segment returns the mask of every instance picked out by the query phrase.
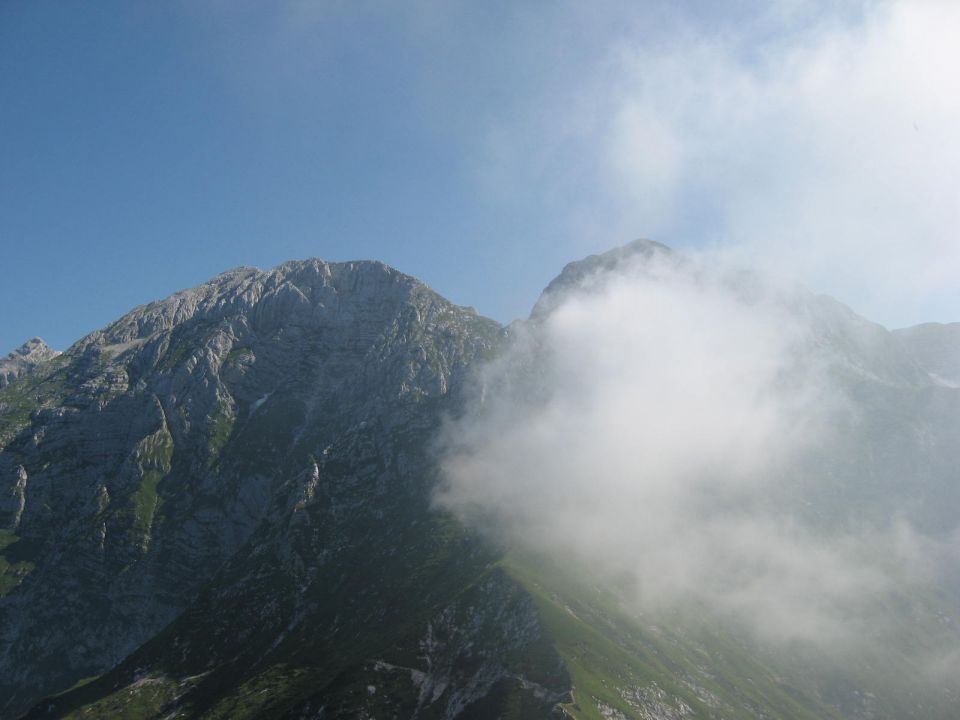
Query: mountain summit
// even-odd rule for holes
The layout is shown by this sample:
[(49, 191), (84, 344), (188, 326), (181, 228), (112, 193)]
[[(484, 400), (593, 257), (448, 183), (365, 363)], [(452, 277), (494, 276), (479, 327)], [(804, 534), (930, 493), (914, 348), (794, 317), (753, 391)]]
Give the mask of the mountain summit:
[(56, 357), (59, 353), (53, 350), (39, 337), (34, 337), (0, 360), (0, 388), (4, 387), (15, 380), (21, 375), (29, 372), (38, 365)]
[(663, 262), (678, 262), (680, 257), (667, 246), (655, 241), (644, 239), (638, 239), (625, 245), (569, 263), (564, 267), (559, 275), (550, 282), (535, 305), (531, 314), (534, 319), (548, 314), (565, 295), (594, 281), (603, 282), (603, 278), (635, 266)]
[[(377, 262), (333, 263), (310, 260), (285, 264), (269, 272), (242, 268), (133, 311), (4, 390), (0, 475), (8, 485), (0, 497), (7, 560), (0, 626), (3, 712), (11, 717), (35, 700), (111, 667), (199, 602), (229, 589), (216, 579), (238, 572), (260, 589), (250, 591), (244, 625), (264, 638), (264, 646), (233, 630), (238, 619), (214, 608), (208, 624), (189, 624), (188, 631), (217, 639), (216, 617), (225, 620), (223, 642), (264, 654), (295, 615), (319, 623), (308, 609), (311, 593), (347, 593), (360, 577), (340, 577), (347, 566), (372, 573), (403, 537), (422, 544), (422, 562), (460, 543), (428, 528), (426, 485), (432, 477), (424, 455), (427, 436), (473, 360), (490, 352), (500, 335), (499, 325), (447, 302), (416, 280)], [(348, 623), (371, 634), (376, 624), (360, 610)], [(266, 604), (276, 603), (272, 622), (254, 596)], [(355, 588), (359, 598), (374, 587)]]

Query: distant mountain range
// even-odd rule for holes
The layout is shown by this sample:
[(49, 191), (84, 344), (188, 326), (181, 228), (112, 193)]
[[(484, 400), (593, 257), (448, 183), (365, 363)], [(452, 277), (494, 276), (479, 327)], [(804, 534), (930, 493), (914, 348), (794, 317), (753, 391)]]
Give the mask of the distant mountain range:
[[(917, 659), (922, 648), (960, 648), (960, 570), (943, 576), (929, 592), (907, 594), (885, 611), (902, 633), (882, 652), (836, 662), (809, 649), (762, 648), (726, 626), (641, 616), (576, 568), (509, 547), (433, 501), (440, 477), (435, 440), (446, 419), (463, 414), (475, 400), (478, 369), (505, 353), (521, 327), (532, 334), (569, 295), (599, 287), (626, 262), (682, 258), (661, 244), (642, 241), (571, 264), (548, 287), (529, 319), (510, 328), (449, 302), (418, 280), (378, 262), (291, 261), (269, 271), (242, 267), (131, 312), (58, 354), (35, 338), (0, 361), (0, 718), (550, 718), (957, 718), (960, 695), (955, 679), (928, 676)], [(860, 422), (810, 460), (803, 500), (824, 527), (849, 522), (851, 507), (864, 518), (902, 517), (930, 537), (950, 539), (960, 517), (960, 325), (931, 324), (890, 332), (827, 297), (797, 292), (787, 305), (811, 329), (816, 357), (827, 363), (862, 411)]]

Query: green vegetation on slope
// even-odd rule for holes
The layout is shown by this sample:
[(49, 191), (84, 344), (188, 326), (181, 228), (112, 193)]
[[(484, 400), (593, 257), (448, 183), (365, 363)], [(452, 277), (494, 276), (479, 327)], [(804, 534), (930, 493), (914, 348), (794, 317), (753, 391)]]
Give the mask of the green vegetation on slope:
[(752, 656), (748, 650), (702, 628), (684, 634), (680, 625), (665, 629), (641, 617), (629, 615), (615, 595), (545, 561), (511, 554), (502, 563), (504, 569), (532, 595), (543, 622), (570, 674), (575, 699), (562, 708), (576, 720), (603, 720), (607, 718), (642, 718), (658, 712), (664, 717), (693, 717), (749, 720), (758, 716), (786, 720), (823, 720), (838, 716), (818, 702), (786, 684)]
[(0, 448), (8, 441), (29, 424), (34, 410), (46, 406), (55, 406), (61, 403), (68, 386), (66, 376), (58, 371), (67, 366), (68, 358), (64, 355), (60, 355), (39, 365), (31, 372), (19, 378), (0, 390)]
[[(130, 685), (115, 691), (67, 714), (62, 717), (72, 720), (78, 720), (88, 718), (110, 718), (120, 720), (144, 720), (160, 717), (163, 708), (173, 702), (193, 685), (190, 681), (178, 682), (161, 676), (145, 675)], [(67, 695), (83, 697), (84, 694), (96, 688), (98, 678), (89, 678), (80, 682), (60, 697)]]
[(165, 426), (155, 433), (144, 438), (135, 449), (141, 476), (140, 482), (130, 498), (130, 505), (133, 515), (132, 531), (135, 539), (144, 547), (148, 544), (155, 517), (160, 507), (162, 500), (158, 492), (158, 485), (171, 470), (174, 447), (173, 439)]
[(0, 596), (6, 595), (20, 584), (25, 576), (35, 568), (34, 564), (16, 551), (24, 549), (16, 547), (20, 538), (10, 529), (0, 529)]
[(154, 518), (160, 502), (157, 490), (158, 486), (164, 475), (160, 470), (148, 470), (144, 474), (140, 484), (132, 496), (131, 499), (134, 516), (134, 533), (136, 537), (147, 537), (153, 525)]
[(217, 412), (209, 419), (208, 430), (210, 454), (209, 463), (213, 464), (226, 445), (233, 430), (236, 418), (235, 414), (229, 406), (225, 404), (219, 407)]

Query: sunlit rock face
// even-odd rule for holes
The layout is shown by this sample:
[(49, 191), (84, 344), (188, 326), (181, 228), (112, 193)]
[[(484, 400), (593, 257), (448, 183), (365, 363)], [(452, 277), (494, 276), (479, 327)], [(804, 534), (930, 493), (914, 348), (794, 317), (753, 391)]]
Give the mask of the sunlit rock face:
[[(244, 636), (278, 622), (277, 632), (311, 613), (301, 599), (325, 572), (327, 590), (339, 563), (384, 563), (427, 508), (430, 473), (425, 461), (425, 439), (463, 380), (466, 366), (498, 343), (499, 325), (447, 302), (416, 280), (377, 262), (333, 263), (310, 260), (285, 264), (269, 272), (242, 268), (133, 311), (57, 356), (42, 345), (27, 345), (4, 363), (8, 379), (0, 405), (0, 511), (6, 559), (0, 603), (0, 693), (3, 717), (14, 717), (33, 702), (110, 668), (185, 610), (216, 571), (241, 573), (247, 583), (254, 566), (280, 574), (276, 586), (259, 588), (275, 597), (251, 608), (256, 617), (246, 629), (236, 629), (233, 616), (223, 631), (255, 652), (266, 652)], [(372, 582), (356, 592), (374, 592)]]
[(25, 343), (0, 360), (0, 389), (14, 381), (20, 376), (28, 373), (37, 366), (55, 357), (60, 354), (48, 346), (41, 338), (35, 337)]

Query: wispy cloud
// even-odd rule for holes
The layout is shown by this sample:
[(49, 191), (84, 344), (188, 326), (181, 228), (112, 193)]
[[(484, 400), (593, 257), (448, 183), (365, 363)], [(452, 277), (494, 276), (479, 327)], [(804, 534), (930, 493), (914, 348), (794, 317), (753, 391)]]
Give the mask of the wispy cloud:
[(689, 245), (712, 243), (735, 249), (769, 270), (791, 273), (813, 287), (836, 294), (876, 320), (892, 325), (929, 319), (955, 319), (960, 298), (960, 77), (953, 69), (960, 66), (960, 5), (932, 0), (852, 4), (776, 3), (737, 23), (714, 17), (706, 23), (684, 14), (624, 16), (620, 5), (604, 6), (624, 22), (608, 33), (582, 68), (566, 68), (562, 92), (538, 94), (528, 107), (513, 107), (491, 123), (489, 160), (501, 192), (509, 193), (511, 176), (542, 193), (562, 195), (565, 205), (556, 209), (563, 219), (595, 235), (596, 248), (611, 244), (609, 238), (642, 235)]

